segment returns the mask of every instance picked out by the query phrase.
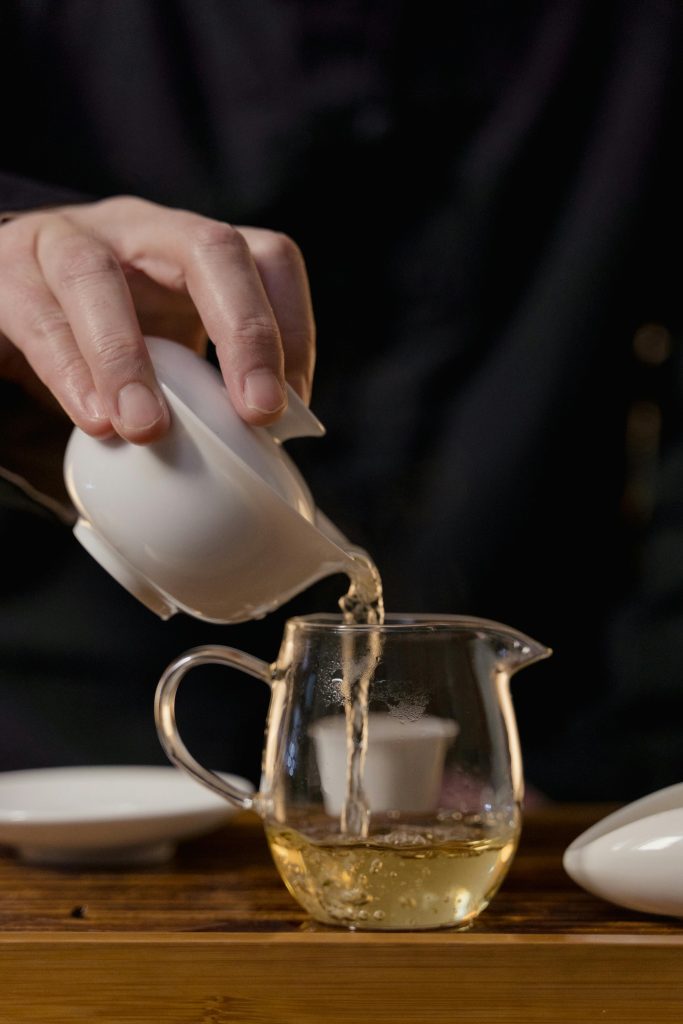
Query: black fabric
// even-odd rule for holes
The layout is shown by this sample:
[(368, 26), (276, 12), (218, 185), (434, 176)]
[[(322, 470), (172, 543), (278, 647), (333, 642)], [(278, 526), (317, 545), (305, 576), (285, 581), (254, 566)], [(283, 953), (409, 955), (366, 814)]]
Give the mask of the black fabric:
[[(349, 536), (372, 551), (385, 581), (388, 609), (476, 613), (509, 622), (554, 647), (556, 654), (513, 684), (528, 775), (551, 795), (566, 798), (628, 798), (683, 777), (683, 563), (680, 559), (682, 462), (679, 266), (670, 256), (681, 230), (678, 222), (681, 12), (674, 0), (576, 0), (444, 5), (431, 3), (175, 0), (108, 2), (6, 2), (0, 11), (4, 49), (0, 86), (5, 97), (0, 211), (126, 191), (230, 220), (287, 231), (300, 243), (309, 265), (319, 332), (319, 359), (313, 407), (329, 430), (325, 440), (290, 445), (322, 508)], [(79, 758), (157, 758), (148, 705), (159, 670), (183, 646), (216, 638), (272, 657), (285, 613), (242, 628), (212, 628), (179, 619), (161, 625), (104, 577), (62, 527), (6, 509), (2, 534), (27, 555), (20, 574), (2, 585), (0, 758), (4, 767), (76, 757), (70, 724), (78, 722)], [(623, 498), (634, 463), (624, 440), (633, 404), (644, 397), (661, 407), (665, 428), (654, 474), (654, 511), (647, 521), (625, 518)], [(675, 353), (657, 373), (633, 355), (633, 333), (647, 322), (667, 326)], [(235, 733), (257, 744), (264, 700), (251, 683), (234, 702)], [(194, 728), (215, 764), (231, 746), (198, 696)], [(299, 610), (334, 609), (340, 581), (328, 581), (296, 601)], [(237, 760), (221, 766), (257, 771), (246, 739)], [(99, 741), (107, 717), (111, 742)]]

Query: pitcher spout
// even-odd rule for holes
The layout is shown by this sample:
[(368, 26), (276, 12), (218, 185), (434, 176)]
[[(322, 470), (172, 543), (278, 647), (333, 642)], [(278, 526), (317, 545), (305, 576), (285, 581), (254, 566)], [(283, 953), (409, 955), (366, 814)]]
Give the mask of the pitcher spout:
[(508, 670), (510, 674), (551, 656), (553, 652), (551, 648), (522, 633), (515, 631), (507, 631), (508, 635), (505, 644), (505, 653)]
[(505, 673), (508, 677), (520, 669), (552, 656), (552, 649), (521, 632), (499, 622), (478, 618), (459, 618), (464, 627), (471, 629), (493, 654), (497, 669)]

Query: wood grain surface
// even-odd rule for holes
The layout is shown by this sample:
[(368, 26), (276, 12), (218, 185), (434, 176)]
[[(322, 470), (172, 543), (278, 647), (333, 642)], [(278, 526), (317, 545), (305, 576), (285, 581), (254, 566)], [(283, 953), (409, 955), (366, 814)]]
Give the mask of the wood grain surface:
[(590, 896), (571, 882), (562, 869), (561, 852), (577, 834), (612, 808), (576, 806), (548, 808), (527, 817), (520, 848), (505, 883), (490, 906), (468, 932), (396, 933), (353, 933), (313, 923), (288, 894), (273, 867), (259, 821), (245, 814), (224, 830), (182, 846), (168, 865), (130, 870), (49, 869), (22, 865), (6, 850), (0, 859), (0, 1024), (70, 1024), (76, 1022), (183, 1024), (383, 1022), (475, 1022), (479, 1024), (522, 1024), (553, 1021), (683, 1022), (683, 921), (623, 910)]

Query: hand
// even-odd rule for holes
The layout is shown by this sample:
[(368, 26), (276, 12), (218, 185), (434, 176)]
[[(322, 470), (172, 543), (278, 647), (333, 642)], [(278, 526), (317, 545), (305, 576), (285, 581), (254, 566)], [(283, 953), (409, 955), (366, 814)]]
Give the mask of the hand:
[(308, 402), (314, 365), (315, 331), (305, 266), (298, 248), (287, 236), (263, 229), (235, 227), (183, 210), (170, 209), (133, 197), (121, 196), (93, 203), (22, 214), (0, 228), (0, 377), (18, 380), (34, 392), (43, 383), (76, 425), (94, 436), (107, 436), (114, 431), (131, 442), (144, 443), (161, 437), (169, 425), (169, 414), (143, 340), (143, 333), (163, 335), (201, 351), (208, 335), (215, 344), (221, 369), (232, 403), (245, 421), (257, 425), (273, 422), (286, 406), (284, 379)]

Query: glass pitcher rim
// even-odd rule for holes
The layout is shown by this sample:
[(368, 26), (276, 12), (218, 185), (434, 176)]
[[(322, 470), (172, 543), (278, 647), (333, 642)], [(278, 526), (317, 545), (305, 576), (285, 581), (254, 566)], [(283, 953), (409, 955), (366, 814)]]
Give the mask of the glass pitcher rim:
[(387, 613), (383, 624), (344, 623), (341, 613), (315, 613), (290, 617), (287, 624), (309, 631), (352, 633), (377, 632), (399, 634), (413, 632), (479, 632), (503, 635), (533, 649), (542, 648), (550, 654), (551, 649), (515, 628), (495, 620), (473, 616), (468, 616), (446, 613)]
[(294, 616), (287, 621), (286, 631), (295, 630), (304, 635), (315, 636), (360, 636), (375, 632), (387, 638), (392, 637), (451, 635), (456, 638), (458, 634), (473, 636), (482, 641), (488, 640), (501, 645), (497, 656), (504, 658), (509, 673), (552, 656), (552, 649), (518, 630), (503, 623), (485, 618), (444, 613), (388, 613), (383, 624), (344, 623), (341, 613), (315, 613), (308, 615)]

